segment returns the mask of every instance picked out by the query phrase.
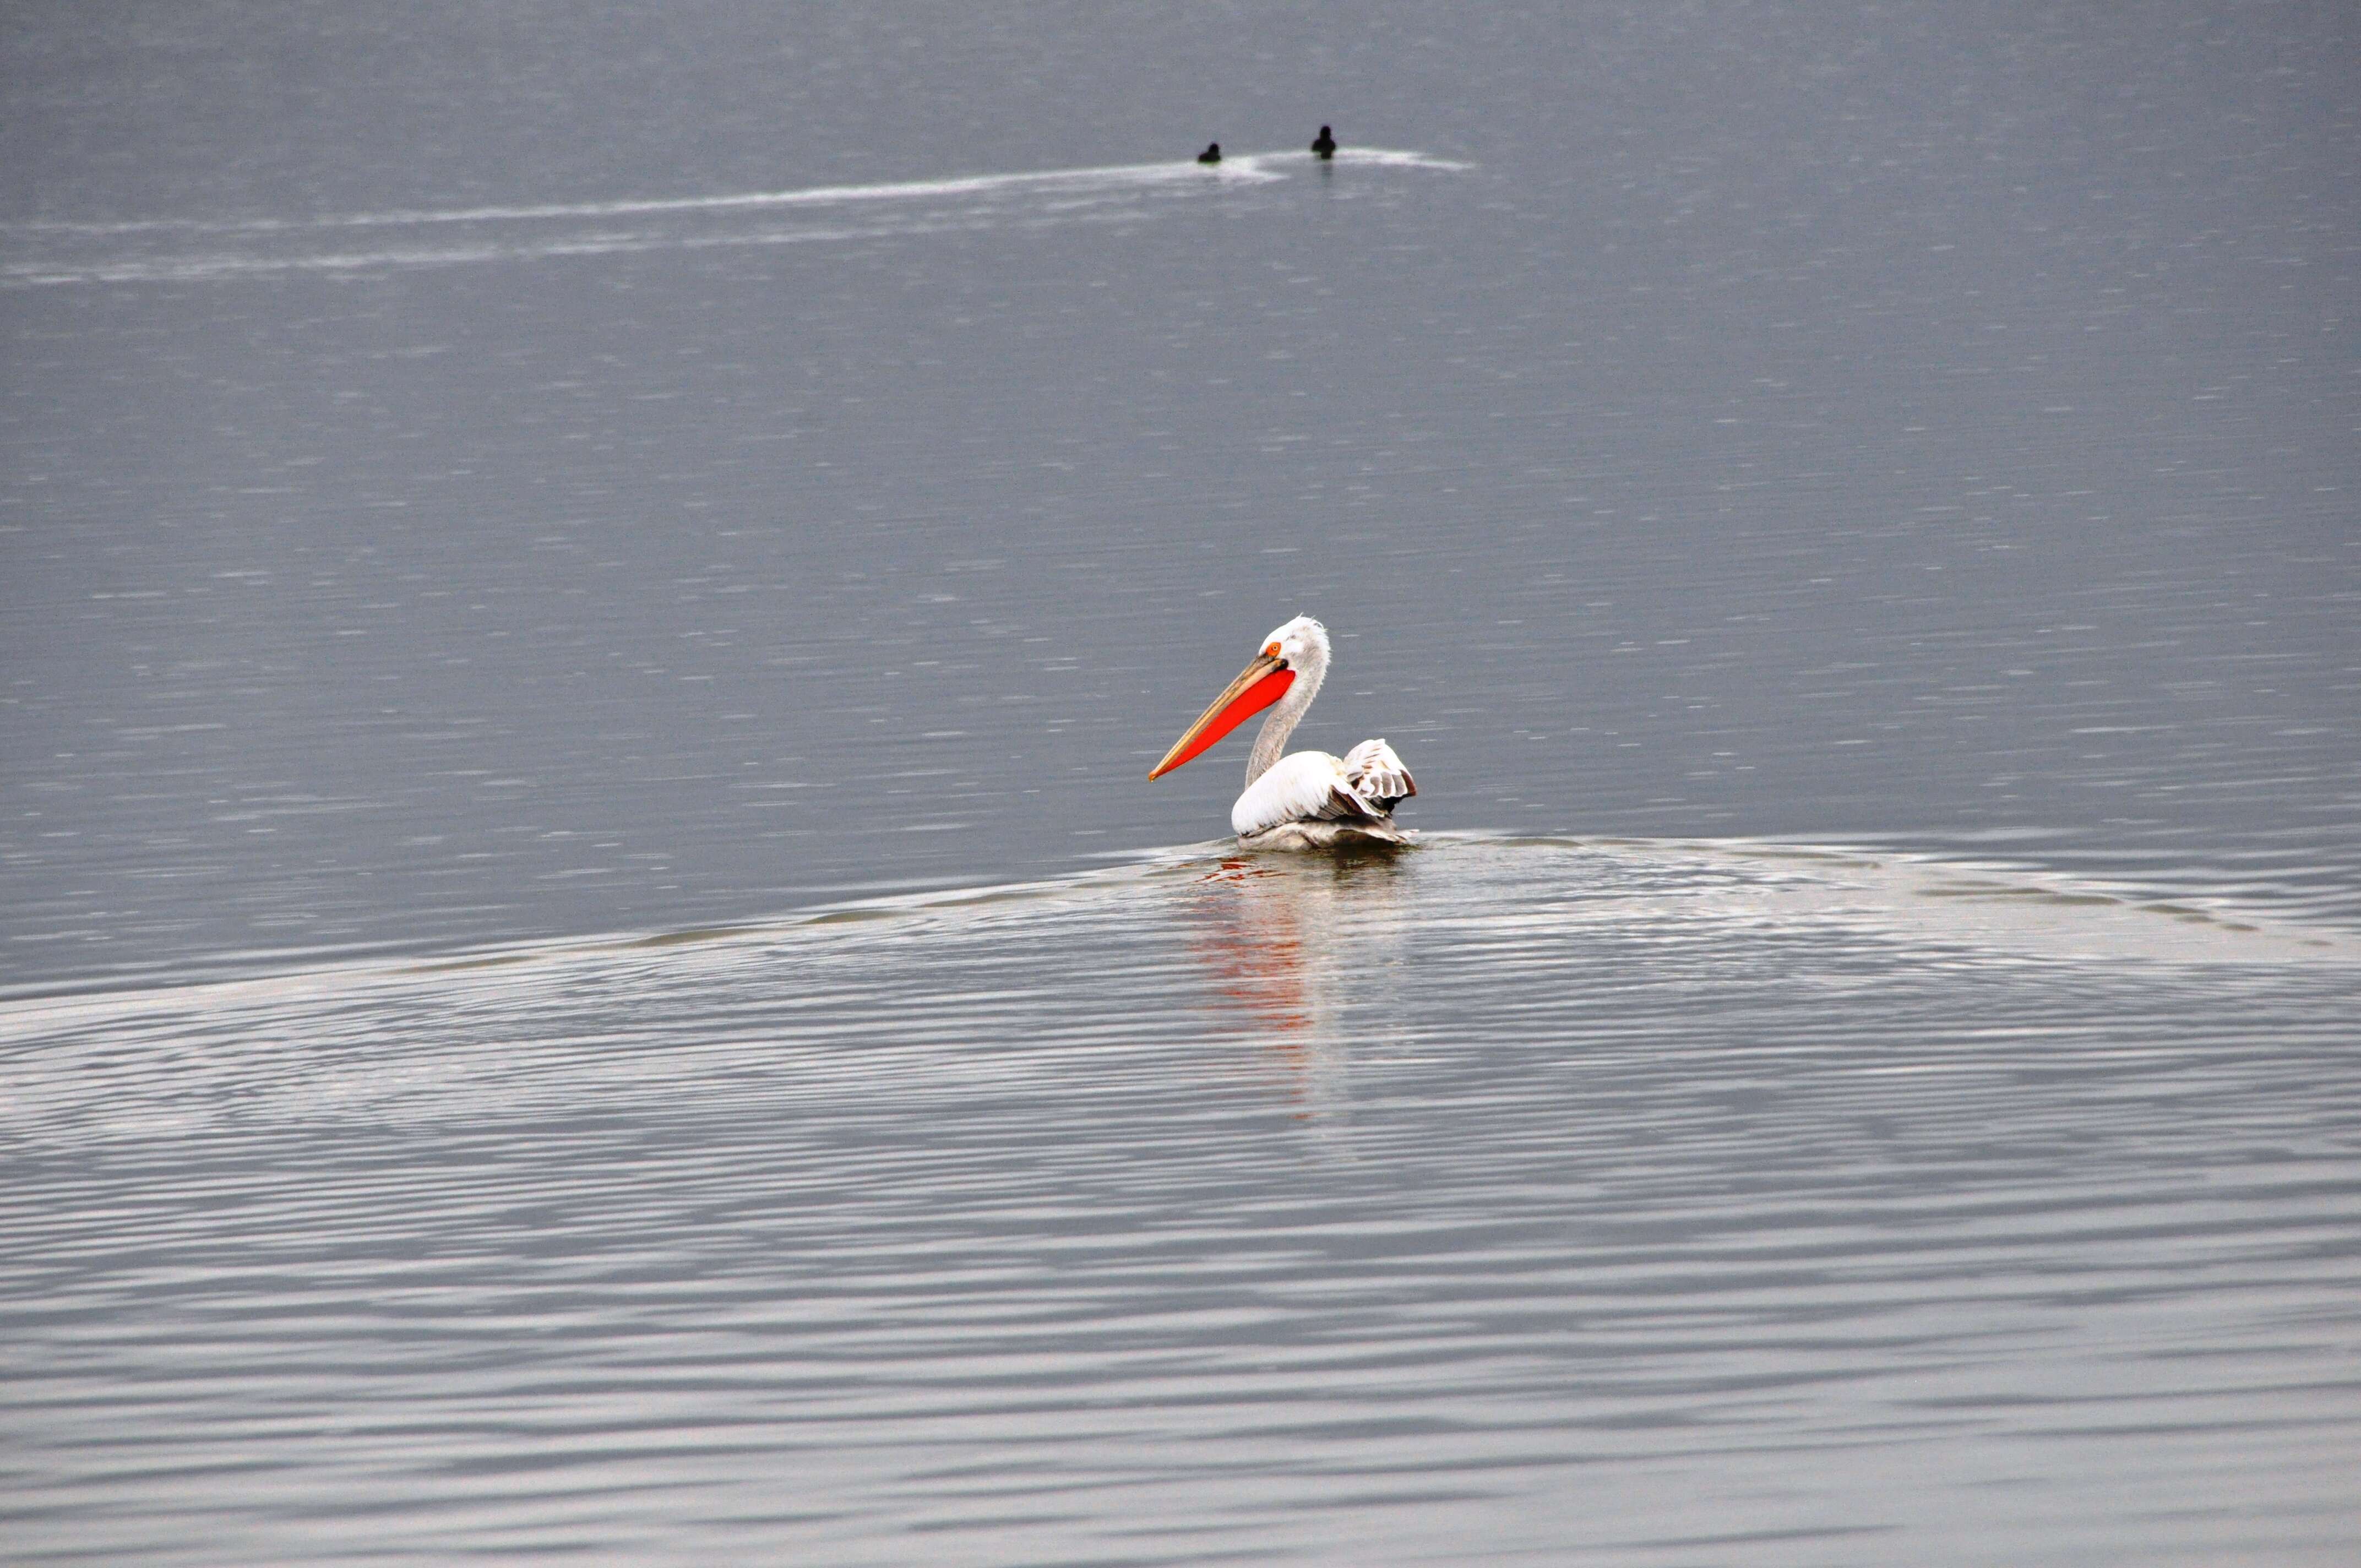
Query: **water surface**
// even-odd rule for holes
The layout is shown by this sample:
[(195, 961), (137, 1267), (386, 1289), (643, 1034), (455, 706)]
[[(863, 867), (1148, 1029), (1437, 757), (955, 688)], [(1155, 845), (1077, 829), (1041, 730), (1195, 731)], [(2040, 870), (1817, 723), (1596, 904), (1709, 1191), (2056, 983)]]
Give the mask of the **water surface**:
[[(2324, 14), (2183, 6), (2113, 20), (1993, 3), (1857, 16), (1605, 6), (1476, 20), (1415, 5), (1198, 19), (917, 11), (621, 8), (596, 22), (524, 7), (420, 7), (397, 29), (357, 11), (130, 7), (106, 28), (68, 11), (14, 18), (0, 201), (2, 747), (0, 950), (16, 989), (750, 918), (848, 894), (1020, 881), (1219, 829), (1236, 774), (1221, 754), (1146, 789), (1140, 775), (1268, 628), (1302, 610), (1338, 634), (1338, 672), (1303, 739), (1334, 751), (1384, 734), (1415, 771), (1429, 827), (1880, 840), (2361, 919), (2361, 557), (2350, 329), (2361, 158), (2348, 40)], [(1320, 167), (1300, 149), (1328, 119), (1349, 156)], [(1239, 157), (1209, 172), (1188, 156), (1216, 135)], [(281, 91), (246, 109), (261, 58)]]
[[(2356, 1541), (2361, 1017), (2361, 400), (2354, 377), (2361, 52), (2334, 6), (1565, 6), (1522, 17), (1411, 3), (1142, 12), (1077, 6), (258, 5), (16, 8), (0, 32), (0, 1530), (25, 1561), (763, 1560), (842, 1562), (2345, 1563)], [(1145, 771), (1274, 624), (1323, 617), (1338, 657), (1304, 743), (1387, 736), (1418, 776), (1426, 850), (1395, 863), (1239, 861), (1207, 845), (1239, 783), (1226, 749), (1149, 786)]]
[(1461, 839), (1389, 863), (1171, 856), (1082, 879), (732, 932), (10, 1008), (6, 1307), (16, 1550), (25, 1558), (421, 1560), (471, 1552), (964, 1562), (1437, 1561), (1517, 1555), (1619, 1563), (2336, 1561), (2356, 1531), (2361, 1077), (2349, 1023), (2361, 943), (1850, 853), (1656, 843)]

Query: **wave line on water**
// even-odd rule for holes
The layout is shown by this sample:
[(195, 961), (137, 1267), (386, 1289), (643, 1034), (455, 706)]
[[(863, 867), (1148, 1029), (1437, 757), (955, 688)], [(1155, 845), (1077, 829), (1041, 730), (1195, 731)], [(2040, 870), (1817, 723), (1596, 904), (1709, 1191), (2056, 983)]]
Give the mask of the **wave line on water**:
[[(284, 234), (361, 227), (597, 219), (911, 201), (1024, 192), (1160, 186), (1186, 181), (1268, 183), (1284, 178), (1271, 165), (1312, 161), (1310, 153), (1273, 152), (1231, 155), (1213, 167), (1189, 161), (1141, 163), (683, 197), (629, 198), (581, 203), (526, 203), (445, 209), (405, 209), (297, 218), (204, 219), (161, 218), (104, 222), (36, 219), (0, 225), (0, 232), (105, 236), (148, 233)], [(1340, 164), (1458, 172), (1473, 165), (1405, 149), (1340, 149), (1334, 161)]]
[[(1590, 856), (1590, 871), (1557, 873), (1580, 905), (1551, 905), (1548, 919), (1563, 934), (1592, 917), (1624, 927), (1636, 918), (1729, 929), (1756, 927), (1872, 935), (1936, 951), (1999, 953), (2070, 963), (2361, 967), (2361, 938), (2352, 933), (2215, 903), (2209, 908), (2037, 870), (1844, 844), (1752, 839), (1667, 839), (1477, 832), (1429, 832), (1411, 864), (1428, 862), (1444, 880), (1474, 874), (1483, 862), (1460, 857)], [(747, 948), (845, 929), (882, 931), (1116, 895), (1162, 879), (1218, 872), (1242, 859), (1231, 840), (1123, 851), (1114, 864), (1034, 881), (907, 891), (821, 904), (764, 918), (674, 929), (524, 940), (434, 954), (380, 955), (265, 972), (128, 983), (100, 989), (0, 994), (0, 1041), (76, 1021), (236, 1001), (412, 984), (474, 973), (663, 959), (668, 952)], [(1288, 869), (1312, 863), (1284, 855), (1245, 858)], [(1481, 918), (1515, 924), (1540, 916), (1488, 910)]]
[[(352, 213), (304, 218), (151, 219), (110, 223), (36, 221), (0, 225), (18, 251), (0, 271), (0, 290), (80, 284), (200, 283), (295, 273), (352, 277), (400, 269), (664, 251), (851, 242), (983, 229), (1133, 221), (1150, 216), (1149, 202), (1185, 201), (1280, 182), (1312, 162), (1310, 153), (1240, 154), (1210, 170), (1191, 162), (1121, 165), (693, 196)], [(1339, 160), (1365, 170), (1464, 170), (1473, 166), (1411, 151), (1371, 148)]]
[(972, 225), (914, 220), (905, 223), (786, 230), (771, 229), (723, 235), (676, 236), (623, 233), (551, 237), (528, 243), (497, 243), (271, 256), (217, 253), (93, 264), (77, 269), (25, 265), (7, 269), (0, 280), (14, 286), (65, 282), (148, 282), (205, 281), (290, 272), (353, 273), (497, 261), (848, 241), (928, 234)]

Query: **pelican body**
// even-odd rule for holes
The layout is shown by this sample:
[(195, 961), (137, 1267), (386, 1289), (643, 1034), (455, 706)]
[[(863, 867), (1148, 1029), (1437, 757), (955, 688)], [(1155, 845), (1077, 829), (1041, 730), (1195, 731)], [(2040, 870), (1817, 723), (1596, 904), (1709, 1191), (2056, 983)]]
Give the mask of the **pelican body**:
[(1273, 630), (1257, 656), (1188, 729), (1148, 776), (1152, 780), (1191, 761), (1256, 713), (1269, 709), (1248, 757), (1246, 788), (1233, 806), (1231, 821), (1243, 848), (1321, 849), (1356, 845), (1406, 845), (1412, 839), (1392, 818), (1394, 806), (1418, 793), (1407, 767), (1383, 739), (1365, 740), (1341, 758), (1318, 751), (1282, 754), (1284, 744), (1315, 698), (1330, 663), (1327, 629), (1316, 620), (1301, 615)]

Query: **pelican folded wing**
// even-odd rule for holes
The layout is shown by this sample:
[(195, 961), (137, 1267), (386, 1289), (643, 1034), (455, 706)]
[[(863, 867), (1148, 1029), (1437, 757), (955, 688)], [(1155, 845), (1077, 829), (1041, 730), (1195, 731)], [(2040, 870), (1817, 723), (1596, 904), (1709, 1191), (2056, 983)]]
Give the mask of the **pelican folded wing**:
[(1235, 801), (1232, 817), (1233, 830), (1242, 837), (1257, 834), (1288, 822), (1334, 817), (1334, 798), (1340, 791), (1350, 791), (1341, 761), (1329, 753), (1308, 751), (1288, 754), (1260, 775)]
[(1343, 761), (1346, 782), (1353, 792), (1378, 814), (1389, 814), (1400, 801), (1416, 795), (1417, 787), (1405, 764), (1382, 738), (1363, 740), (1348, 751)]

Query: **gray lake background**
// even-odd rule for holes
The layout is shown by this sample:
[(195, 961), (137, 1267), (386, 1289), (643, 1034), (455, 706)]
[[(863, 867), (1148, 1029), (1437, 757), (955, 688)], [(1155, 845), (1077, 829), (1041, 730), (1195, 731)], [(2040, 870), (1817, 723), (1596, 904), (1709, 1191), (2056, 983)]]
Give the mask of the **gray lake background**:
[[(2361, 24), (2339, 5), (1147, 6), (361, 5), (0, 7), (0, 1558), (27, 1562), (752, 1561), (850, 1562), (2345, 1563), (2361, 1533)], [(1274, 624), (1308, 611), (1333, 629), (1337, 665), (1298, 744), (1388, 737), (1417, 775), (1421, 850), (1391, 864), (1241, 858), (1219, 839), (1245, 757), (1236, 740), (1151, 786), (1145, 772)]]

